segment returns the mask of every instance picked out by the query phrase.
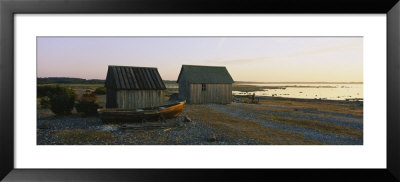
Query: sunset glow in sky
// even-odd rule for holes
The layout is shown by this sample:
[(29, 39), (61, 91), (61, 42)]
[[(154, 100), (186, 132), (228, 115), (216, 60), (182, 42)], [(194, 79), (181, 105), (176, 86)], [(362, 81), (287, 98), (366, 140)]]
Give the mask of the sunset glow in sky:
[(226, 66), (235, 81), (283, 82), (363, 82), (363, 41), (362, 37), (37, 37), (37, 77), (69, 77), (91, 79), (105, 79), (108, 65), (156, 67), (164, 80), (176, 80), (182, 64), (195, 65)]

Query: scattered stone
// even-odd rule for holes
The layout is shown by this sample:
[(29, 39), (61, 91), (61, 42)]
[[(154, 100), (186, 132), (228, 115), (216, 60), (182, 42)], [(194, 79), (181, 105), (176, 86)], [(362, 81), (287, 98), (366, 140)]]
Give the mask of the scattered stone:
[(193, 122), (193, 120), (187, 116), (185, 116), (185, 120), (183, 121), (189, 122)]
[(210, 142), (214, 142), (217, 141), (217, 138), (215, 134), (214, 134), (212, 138), (209, 139)]
[(37, 127), (40, 129), (49, 129), (50, 127), (48, 122), (43, 122), (42, 124)]
[[(256, 145), (260, 144), (265, 145), (265, 141), (249, 138), (242, 136), (234, 137), (221, 134), (230, 130), (224, 128), (214, 127), (203, 120), (206, 118), (192, 116), (190, 112), (195, 112), (197, 105), (191, 105), (186, 108), (185, 112), (176, 119), (167, 120), (167, 123), (155, 122), (149, 122), (142, 124), (139, 122), (133, 125), (147, 128), (139, 130), (131, 129), (124, 130), (120, 128), (124, 125), (107, 125), (103, 123), (99, 117), (88, 117), (82, 118), (75, 115), (63, 117), (56, 117), (53, 119), (38, 119), (37, 124), (38, 128), (37, 133), (37, 145), (60, 145), (64, 144), (56, 133), (60, 130), (74, 130), (78, 129), (85, 130), (91, 130), (105, 132), (112, 136), (112, 139), (104, 141), (98, 140), (84, 140), (76, 143), (82, 145), (95, 144), (130, 145), (128, 144), (141, 145), (153, 145), (157, 144), (178, 145)], [(267, 109), (273, 107), (279, 107), (274, 105), (265, 105), (266, 110), (262, 111), (246, 109), (248, 105), (240, 103), (233, 103), (228, 105), (210, 104), (200, 106), (213, 109), (217, 112), (229, 115), (234, 118), (244, 119), (259, 123), (263, 127), (273, 128), (304, 135), (307, 140), (313, 140), (334, 145), (342, 144), (347, 145), (362, 144), (363, 138), (357, 138), (347, 137), (325, 133), (306, 128), (298, 127), (291, 125), (283, 125), (267, 120), (257, 118), (258, 115), (268, 113), (282, 113), (284, 117), (293, 117), (312, 116), (310, 119), (316, 120), (342, 126), (346, 126), (362, 130), (363, 126), (358, 120), (362, 120), (362, 116), (360, 117), (349, 114), (334, 113), (317, 110), (308, 110), (304, 108), (296, 108), (298, 112), (284, 112)], [(49, 125), (50, 129), (39, 129), (39, 126), (44, 126), (46, 121)], [(325, 113), (334, 116), (334, 118), (318, 116)], [(193, 118), (191, 123), (186, 121), (186, 115)], [(288, 110), (294, 110), (294, 108), (279, 106)], [(306, 111), (319, 114), (315, 115), (306, 114)], [(128, 123), (124, 127), (132, 127)], [(354, 103), (354, 107), (358, 106), (358, 103)], [(221, 133), (217, 138), (216, 133)], [(158, 125), (158, 127), (152, 125)]]

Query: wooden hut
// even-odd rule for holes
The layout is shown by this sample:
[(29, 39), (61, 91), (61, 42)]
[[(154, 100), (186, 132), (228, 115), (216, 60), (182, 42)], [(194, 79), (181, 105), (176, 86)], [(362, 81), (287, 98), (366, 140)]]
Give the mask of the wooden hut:
[(106, 108), (118, 108), (131, 109), (138, 108), (153, 107), (160, 106), (164, 104), (164, 92), (166, 88), (161, 77), (160, 76), (157, 68), (140, 67), (118, 66), (108, 66), (108, 70), (105, 85), (107, 89), (106, 96)]
[(207, 66), (182, 65), (180, 73), (178, 77), (177, 83), (179, 83), (179, 99), (185, 99), (187, 103), (196, 104), (204, 104), (209, 103), (226, 104), (231, 103), (232, 99), (232, 86), (233, 80), (226, 68), (227, 67)]

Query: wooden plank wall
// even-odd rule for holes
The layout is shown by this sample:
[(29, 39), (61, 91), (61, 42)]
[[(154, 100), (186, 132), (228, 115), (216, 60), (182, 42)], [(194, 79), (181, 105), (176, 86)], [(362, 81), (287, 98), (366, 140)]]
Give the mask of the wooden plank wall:
[(106, 108), (117, 108), (116, 95), (116, 90), (111, 88), (109, 88), (108, 90), (107, 88), (106, 95)]
[(232, 84), (206, 84), (206, 90), (202, 92), (202, 84), (191, 84), (190, 87), (190, 99), (189, 103), (194, 104), (203, 104), (210, 103), (223, 104), (227, 104), (231, 103), (232, 99)]
[(186, 92), (187, 94), (187, 90), (185, 86), (185, 82), (181, 81), (180, 80), (178, 88), (179, 92), (179, 99), (183, 100), (187, 99)]
[(187, 100), (187, 102), (190, 98), (190, 85), (189, 83), (185, 81), (185, 77), (183, 76), (182, 76), (180, 81), (179, 82), (179, 99), (183, 100)]
[(153, 107), (160, 106), (164, 104), (164, 90), (118, 90), (116, 96), (118, 108), (132, 109), (137, 108)]

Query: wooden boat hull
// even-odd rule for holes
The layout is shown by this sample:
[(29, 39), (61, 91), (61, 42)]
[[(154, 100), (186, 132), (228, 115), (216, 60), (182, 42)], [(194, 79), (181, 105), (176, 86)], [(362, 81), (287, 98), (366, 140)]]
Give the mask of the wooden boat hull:
[(98, 109), (99, 115), (102, 121), (108, 123), (117, 123), (138, 122), (151, 121), (158, 120), (162, 120), (174, 118), (178, 116), (182, 113), (183, 108), (186, 101), (183, 101), (178, 103), (154, 108), (132, 109)]

